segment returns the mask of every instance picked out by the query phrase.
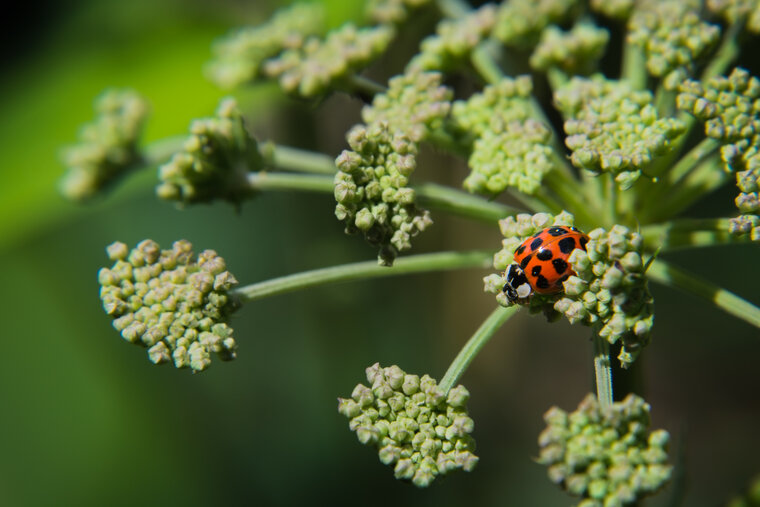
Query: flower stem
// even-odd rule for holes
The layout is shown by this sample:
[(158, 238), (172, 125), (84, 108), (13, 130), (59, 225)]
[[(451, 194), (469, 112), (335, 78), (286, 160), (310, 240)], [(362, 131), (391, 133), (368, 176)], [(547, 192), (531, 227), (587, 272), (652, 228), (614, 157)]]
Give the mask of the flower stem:
[(286, 146), (278, 145), (267, 143), (262, 146), (261, 151), (266, 163), (270, 166), (278, 169), (320, 174), (329, 174), (334, 175), (337, 171), (333, 157), (323, 154)]
[(458, 382), (474, 358), (500, 327), (521, 308), (517, 304), (509, 307), (498, 307), (491, 313), (462, 348), (451, 364), (440, 382), (439, 386), (445, 394)]
[(627, 41), (627, 37), (624, 37), (623, 59), (621, 73), (621, 80), (627, 81), (630, 86), (637, 90), (641, 90), (645, 88), (647, 80), (646, 63), (646, 58), (642, 50), (637, 46)]
[(726, 30), (720, 46), (716, 52), (710, 63), (705, 69), (701, 77), (702, 80), (706, 80), (724, 73), (731, 64), (738, 56), (740, 49), (740, 45), (738, 39), (744, 27), (745, 20), (743, 19), (734, 23)]
[(377, 261), (365, 261), (312, 270), (272, 279), (233, 289), (229, 292), (238, 297), (244, 303), (267, 297), (326, 284), (340, 282), (433, 271), (473, 268), (487, 268), (491, 266), (493, 255), (492, 251), (470, 251), (468, 252), (442, 252), (409, 256), (397, 259), (392, 267), (383, 267), (378, 265)]
[(760, 308), (731, 292), (672, 265), (660, 259), (655, 259), (649, 267), (647, 274), (651, 279), (663, 285), (679, 289), (695, 295), (713, 303), (719, 308), (727, 313), (740, 319), (756, 327), (760, 327)]
[[(521, 211), (515, 208), (471, 195), (456, 189), (433, 183), (427, 183), (413, 187), (421, 203), (428, 207), (449, 212), (456, 215), (477, 220), (488, 223), (492, 223), (509, 215), (515, 214)], [(332, 194), (334, 190), (333, 178), (327, 175), (313, 174), (301, 174), (281, 172), (262, 172), (249, 173), (247, 177), (249, 184), (254, 191), (272, 190), (277, 191), (285, 191), (294, 190), (327, 193)]]
[(653, 250), (659, 247), (663, 252), (677, 249), (710, 246), (739, 243), (750, 243), (751, 239), (749, 235), (738, 236), (730, 233), (730, 220), (726, 218), (718, 218), (716, 219), (680, 219), (664, 223), (642, 226), (641, 231), (647, 250)]
[(156, 166), (164, 163), (170, 159), (173, 154), (181, 150), (187, 138), (188, 137), (184, 135), (164, 138), (148, 144), (144, 149), (142, 163), (147, 166)]
[(609, 356), (609, 344), (606, 339), (598, 335), (598, 333), (594, 333), (593, 341), (594, 347), (594, 363), (597, 398), (602, 409), (604, 409), (612, 405), (613, 400), (612, 379), (611, 373), (612, 369)]
[(433, 183), (426, 183), (413, 187), (422, 205), (436, 208), (456, 215), (488, 222), (494, 222), (507, 216), (516, 214), (522, 211), (514, 207), (477, 197), (449, 187)]

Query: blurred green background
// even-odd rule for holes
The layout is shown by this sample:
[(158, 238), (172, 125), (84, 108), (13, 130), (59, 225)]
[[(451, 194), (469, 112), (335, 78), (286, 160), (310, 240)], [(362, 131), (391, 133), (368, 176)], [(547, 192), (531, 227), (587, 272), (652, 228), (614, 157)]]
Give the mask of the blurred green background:
[[(3, 324), (0, 381), (0, 505), (300, 505), (316, 503), (339, 505), (570, 505), (573, 501), (548, 482), (543, 468), (533, 462), (542, 413), (553, 404), (572, 410), (591, 387), (591, 347), (584, 329), (521, 315), (500, 331), (462, 379), (472, 394), (470, 405), (481, 462), (473, 473), (455, 473), (423, 491), (395, 480), (373, 451), (360, 445), (337, 410), (336, 396), (348, 396), (371, 363), (396, 364), (410, 372), (440, 377), (460, 347), (494, 306), (492, 297), (482, 293), (481, 271), (424, 275), (321, 288), (248, 304), (233, 319), (240, 357), (229, 364), (216, 361), (201, 375), (150, 364), (145, 353), (121, 340), (99, 305), (96, 271), (107, 262), (104, 247), (116, 239), (131, 245), (148, 237), (167, 247), (174, 239), (188, 238), (198, 250), (215, 248), (243, 284), (311, 268), (374, 258), (375, 252), (358, 238), (344, 237), (329, 195), (267, 194), (244, 204), (240, 213), (225, 205), (199, 206), (180, 211), (153, 198), (154, 171), (132, 176), (110, 195), (82, 207), (61, 200), (55, 187), (63, 169), (57, 159), (61, 147), (76, 141), (78, 126), (92, 117), (92, 100), (105, 86), (135, 87), (153, 104), (146, 140), (184, 133), (192, 118), (211, 114), (223, 93), (202, 76), (211, 41), (236, 26), (261, 21), (277, 2), (134, 0), (130, 2), (80, 0), (27, 5), (16, 26), (5, 34), (0, 127), (4, 158), (0, 174), (0, 305)], [(689, 296), (654, 285), (658, 317), (653, 342), (637, 366), (653, 411), (654, 426), (667, 428), (673, 437), (673, 458), (683, 473), (684, 505), (719, 505), (760, 469), (759, 331)], [(336, 95), (318, 107), (286, 99), (267, 86), (238, 95), (258, 137), (335, 154), (344, 147), (343, 133), (359, 119), (360, 102)], [(740, 247), (665, 256), (759, 304), (758, 247)], [(435, 214), (436, 225), (415, 244), (415, 252), (445, 249), (499, 248), (499, 231)], [(465, 175), (462, 163), (426, 151), (420, 175), (456, 185)], [(692, 211), (705, 217), (731, 213), (731, 189)], [(360, 3), (328, 2), (331, 23), (357, 15)], [(647, 505), (669, 505), (673, 485)], [(401, 69), (388, 59), (386, 73)]]

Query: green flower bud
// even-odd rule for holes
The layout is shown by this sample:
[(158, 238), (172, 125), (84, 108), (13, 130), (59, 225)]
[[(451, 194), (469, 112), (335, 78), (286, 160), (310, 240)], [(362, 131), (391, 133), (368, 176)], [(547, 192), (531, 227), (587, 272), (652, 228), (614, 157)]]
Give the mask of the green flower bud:
[(581, 403), (575, 412), (568, 414), (555, 406), (543, 416), (548, 426), (539, 437), (540, 450), (538, 462), (546, 466), (549, 478), (571, 494), (582, 498), (580, 505), (624, 505), (656, 492), (669, 480), (672, 468), (667, 462), (667, 432), (658, 429), (648, 434), (650, 406), (642, 399), (632, 394), (604, 410), (590, 393)]
[(111, 269), (103, 268), (99, 271), (100, 293), (106, 313), (114, 318), (113, 325), (127, 341), (148, 347), (149, 358), (155, 365), (173, 360), (176, 368), (189, 367), (195, 372), (205, 370), (210, 364), (210, 353), (214, 352), (223, 360), (235, 359), (237, 346), (226, 321), (237, 306), (237, 301), (226, 292), (238, 283), (225, 268), (224, 261), (212, 250), (206, 250), (194, 260), (190, 243), (186, 241), (176, 241), (171, 250), (160, 250), (158, 244), (146, 239), (129, 252), (125, 244), (117, 242), (107, 248), (109, 258), (117, 260)]
[[(379, 248), (378, 260), (381, 265), (391, 266), (398, 252), (411, 248), (411, 238), (432, 224), (428, 211), (419, 209), (416, 205), (414, 192), (407, 187), (410, 170), (414, 163), (409, 161), (416, 155), (416, 144), (402, 133), (391, 134), (387, 123), (380, 122), (372, 125), (354, 127), (347, 136), (349, 144), (354, 151), (345, 151), (335, 160), (339, 171), (335, 178), (336, 186), (335, 196), (338, 201), (335, 213), (346, 225), (346, 232), (350, 234), (361, 231), (370, 244)], [(346, 188), (355, 188), (352, 192), (342, 191)]]
[(308, 36), (320, 34), (324, 29), (324, 6), (319, 3), (297, 3), (279, 10), (263, 25), (238, 29), (216, 42), (213, 47), (214, 59), (207, 67), (207, 74), (215, 83), (224, 88), (232, 88), (251, 82), (262, 75), (264, 63), (269, 59), (276, 56), (285, 50), (301, 47)]
[(602, 57), (609, 38), (609, 32), (590, 23), (580, 23), (573, 26), (571, 32), (564, 32), (556, 26), (549, 26), (541, 33), (541, 40), (530, 57), (530, 64), (533, 69), (545, 71), (551, 68), (558, 68), (570, 75), (587, 74), (596, 67), (598, 60)]
[(371, 388), (358, 384), (349, 399), (338, 398), (338, 411), (350, 419), (349, 428), (356, 433), (360, 443), (376, 445), (380, 460), (383, 464), (394, 466), (395, 478), (409, 480), (418, 487), (427, 487), (436, 477), (458, 469), (473, 470), (478, 458), (473, 454), (475, 443), (470, 435), (475, 427), (467, 412), (466, 404), (469, 394), (463, 386), (456, 386), (446, 394), (441, 391), (434, 379), (427, 375), (421, 377), (407, 374), (397, 366), (383, 368), (378, 363), (366, 369), (366, 376)]
[(369, 19), (380, 24), (389, 23), (398, 24), (402, 23), (407, 19), (411, 12), (431, 3), (431, 0), (369, 0), (366, 4), (365, 9)]
[(684, 79), (693, 73), (696, 62), (710, 50), (720, 39), (720, 30), (718, 26), (701, 21), (698, 6), (694, 3), (677, 0), (646, 0), (637, 4), (629, 23), (628, 41), (640, 47), (647, 56), (647, 68), (651, 75), (662, 78), (666, 89), (675, 90)]
[(564, 128), (567, 134), (566, 145), (572, 150), (571, 161), (576, 167), (597, 173), (610, 172), (615, 175), (620, 188), (627, 188), (632, 185), (651, 160), (672, 150), (672, 142), (684, 132), (685, 124), (676, 118), (657, 118), (650, 92), (634, 90), (625, 82), (609, 80), (597, 75), (589, 79), (575, 77), (555, 92), (555, 102), (565, 118)]
[(216, 199), (223, 199), (237, 204), (251, 195), (252, 191), (247, 179), (249, 173), (263, 168), (263, 160), (257, 141), (248, 135), (242, 115), (233, 99), (227, 98), (220, 102), (216, 117), (194, 120), (190, 127), (191, 136), (186, 143), (183, 151), (174, 154), (170, 161), (159, 168), (160, 183), (156, 190), (157, 194), (160, 198), (174, 200), (184, 204), (210, 201)]
[(760, 4), (754, 0), (707, 0), (706, 5), (709, 10), (725, 19), (731, 25), (738, 23), (746, 23), (745, 28), (750, 32), (756, 34), (760, 34)]
[(511, 0), (501, 4), (497, 14), (496, 24), (493, 29), (493, 36), (507, 45), (522, 48), (532, 47), (537, 43), (540, 35), (544, 28), (551, 24), (558, 24), (567, 19), (573, 14), (573, 10), (578, 3), (573, 0)]
[(60, 183), (60, 191), (69, 200), (83, 201), (106, 189), (125, 174), (138, 165), (142, 158), (138, 148), (138, 144), (148, 113), (148, 105), (145, 99), (132, 90), (117, 90), (111, 89), (102, 93), (95, 101), (96, 119), (83, 126), (80, 132), (80, 143), (66, 149), (62, 157), (67, 170)]
[(323, 94), (331, 87), (357, 70), (367, 65), (385, 51), (395, 34), (395, 29), (389, 25), (381, 25), (374, 27), (358, 28), (349, 22), (341, 27), (328, 33), (326, 38), (311, 37), (295, 48), (286, 50), (278, 56), (267, 60), (263, 66), (263, 73), (270, 78), (278, 78), (282, 89), (288, 93), (307, 98), (315, 97)]
[(445, 19), (439, 23), (436, 29), (436, 34), (428, 37), (422, 41), (420, 53), (410, 61), (407, 70), (420, 70), (425, 71), (450, 69), (470, 55), (472, 51), (481, 41), (489, 36), (494, 25), (496, 14), (496, 7), (491, 4), (486, 4), (481, 7), (472, 11), (458, 19)]

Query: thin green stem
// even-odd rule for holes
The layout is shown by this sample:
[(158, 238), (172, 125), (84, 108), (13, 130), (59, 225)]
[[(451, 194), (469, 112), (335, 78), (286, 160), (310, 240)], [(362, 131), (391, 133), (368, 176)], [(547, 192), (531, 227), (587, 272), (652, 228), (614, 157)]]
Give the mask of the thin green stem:
[(292, 190), (314, 192), (329, 193), (333, 193), (334, 189), (333, 178), (327, 175), (311, 174), (303, 174), (280, 172), (252, 172), (247, 175), (247, 180), (250, 187), (256, 191), (288, 191)]
[(743, 19), (732, 25), (726, 30), (720, 46), (702, 74), (701, 79), (706, 80), (724, 73), (728, 68), (737, 58), (740, 50), (739, 37), (744, 28), (745, 20)]
[(606, 339), (598, 335), (598, 333), (594, 333), (593, 341), (594, 347), (594, 357), (595, 379), (597, 394), (597, 398), (603, 410), (612, 405), (613, 400), (612, 379), (612, 369), (609, 356), (609, 344)]
[(478, 45), (473, 51), (471, 55), (471, 62), (473, 66), (483, 79), (490, 84), (495, 84), (502, 80), (505, 76), (504, 72), (497, 64), (491, 53), (488, 42), (485, 42)]
[(375, 95), (387, 92), (387, 88), (381, 84), (366, 77), (357, 74), (353, 74), (347, 79), (347, 83), (350, 89), (349, 91), (354, 92), (366, 98), (371, 99)]
[(645, 55), (639, 47), (627, 41), (627, 36), (624, 43), (623, 58), (621, 73), (621, 79), (627, 81), (631, 87), (637, 90), (645, 89), (647, 80), (646, 61)]
[(261, 151), (266, 163), (271, 166), (278, 169), (320, 174), (335, 174), (337, 170), (335, 165), (334, 158), (324, 154), (281, 145), (267, 143), (262, 146)]
[(502, 325), (518, 311), (521, 307), (517, 305), (507, 307), (498, 307), (491, 313), (462, 348), (451, 364), (441, 380), (439, 386), (444, 393), (448, 393), (449, 390), (456, 385), (470, 364), (484, 346)]
[(707, 157), (685, 176), (680, 184), (672, 188), (670, 193), (665, 196), (656, 203), (642, 209), (643, 223), (655, 222), (669, 218), (686, 209), (694, 203), (722, 185), (727, 181), (728, 175), (722, 170), (720, 157), (718, 153), (714, 153)]
[[(455, 215), (477, 220), (487, 223), (493, 223), (509, 215), (513, 215), (522, 211), (516, 208), (503, 204), (487, 200), (450, 187), (432, 183), (427, 183), (413, 187), (420, 203), (427, 207), (449, 212)], [(334, 190), (333, 178), (327, 175), (315, 174), (303, 174), (280, 172), (262, 172), (249, 173), (247, 177), (248, 183), (253, 191), (288, 191), (292, 190), (301, 191), (327, 193), (332, 194)]]
[(760, 327), (760, 308), (731, 292), (672, 265), (660, 259), (656, 259), (650, 266), (647, 272), (648, 277), (656, 282), (666, 286), (672, 287), (697, 296), (710, 302), (725, 312), (742, 320), (756, 327)]
[(414, 273), (471, 268), (489, 268), (493, 260), (493, 251), (470, 251), (468, 252), (442, 252), (409, 256), (396, 259), (392, 267), (380, 267), (376, 261), (366, 261), (312, 270), (293, 274), (233, 289), (231, 293), (239, 298), (243, 302), (248, 302), (263, 298), (336, 282), (352, 281)]
[(659, 247), (663, 252), (677, 249), (712, 246), (740, 243), (750, 243), (752, 238), (747, 234), (738, 236), (730, 232), (730, 220), (726, 218), (716, 219), (682, 219), (658, 224), (648, 225), (641, 228), (640, 232), (644, 240), (646, 250), (653, 251)]
[(523, 211), (519, 209), (500, 203), (483, 199), (446, 186), (433, 183), (425, 183), (414, 188), (420, 202), (424, 206), (434, 207), (440, 210), (447, 211), (453, 214), (486, 222), (494, 222), (510, 215), (514, 215)]
[(666, 167), (657, 167), (657, 173), (652, 176), (658, 176), (666, 171), (666, 175), (662, 183), (672, 186), (679, 184), (684, 177), (705, 159), (713, 154), (719, 149), (720, 145), (718, 141), (712, 138), (705, 138), (680, 159), (672, 168)]

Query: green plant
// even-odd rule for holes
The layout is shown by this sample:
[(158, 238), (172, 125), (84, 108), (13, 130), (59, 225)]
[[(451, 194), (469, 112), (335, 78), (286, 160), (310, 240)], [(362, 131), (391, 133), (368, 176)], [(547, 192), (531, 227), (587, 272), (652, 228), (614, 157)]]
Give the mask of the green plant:
[[(758, 174), (760, 166), (760, 81), (732, 64), (739, 54), (741, 38), (756, 35), (756, 7), (750, 3), (709, 4), (706, 12), (685, 1), (590, 3), (513, 0), (472, 10), (458, 0), (369, 2), (366, 26), (345, 25), (326, 31), (317, 4), (295, 6), (279, 11), (268, 25), (236, 31), (219, 42), (207, 72), (220, 86), (234, 88), (275, 79), (285, 93), (317, 103), (330, 93), (347, 93), (366, 100), (359, 124), (347, 133), (348, 147), (337, 158), (253, 139), (235, 99), (224, 99), (214, 117), (194, 121), (190, 137), (141, 147), (138, 139), (147, 107), (133, 92), (108, 92), (99, 103), (97, 120), (83, 131), (83, 141), (66, 160), (70, 168), (62, 186), (66, 195), (81, 201), (101, 191), (128, 172), (160, 163), (157, 196), (184, 206), (221, 199), (238, 205), (264, 191), (308, 191), (334, 194), (336, 215), (348, 234), (361, 234), (377, 251), (378, 260), (319, 269), (240, 287), (213, 250), (193, 258), (189, 243), (180, 240), (166, 252), (147, 239), (132, 250), (120, 242), (108, 247), (113, 266), (100, 270), (101, 299), (125, 340), (147, 347), (150, 360), (201, 371), (209, 366), (212, 351), (224, 359), (234, 359), (237, 348), (228, 319), (239, 306), (263, 297), (325, 283), (427, 271), (494, 265), (484, 284), (499, 305), (464, 346), (440, 381), (377, 365), (367, 368), (368, 386), (359, 385), (338, 405), (362, 443), (376, 445), (381, 461), (395, 466), (395, 476), (426, 487), (439, 475), (475, 466), (473, 423), (466, 411), (467, 390), (456, 384), (477, 353), (507, 320), (521, 309), (589, 327), (595, 347), (596, 392), (569, 415), (556, 408), (547, 412), (539, 462), (548, 466), (549, 477), (587, 505), (622, 505), (657, 491), (672, 474), (664, 451), (668, 435), (661, 430), (649, 431), (649, 406), (641, 398), (613, 392), (610, 347), (623, 368), (631, 366), (652, 338), (654, 312), (649, 280), (696, 294), (736, 317), (760, 327), (760, 309), (725, 289), (657, 258), (660, 251), (760, 241)], [(517, 247), (533, 234), (553, 225), (574, 225), (590, 235), (586, 250), (576, 249), (568, 259), (574, 271), (559, 294), (534, 294), (525, 305), (511, 304), (504, 295), (504, 274)], [(504, 237), (500, 250), (440, 252), (404, 256), (416, 237), (432, 226), (436, 211), (499, 226)], [(387, 51), (399, 30), (415, 16), (439, 16), (436, 33), (421, 40), (419, 52), (404, 66), (384, 76), (387, 87), (361, 72)], [(466, 159), (471, 173), (461, 180), (466, 192), (438, 184), (413, 181), (423, 144)], [(683, 213), (707, 194), (735, 179), (737, 216), (708, 219), (682, 218)], [(598, 69), (613, 27), (625, 21), (622, 65), (605, 76)], [(553, 107), (534, 91), (549, 85)]]

